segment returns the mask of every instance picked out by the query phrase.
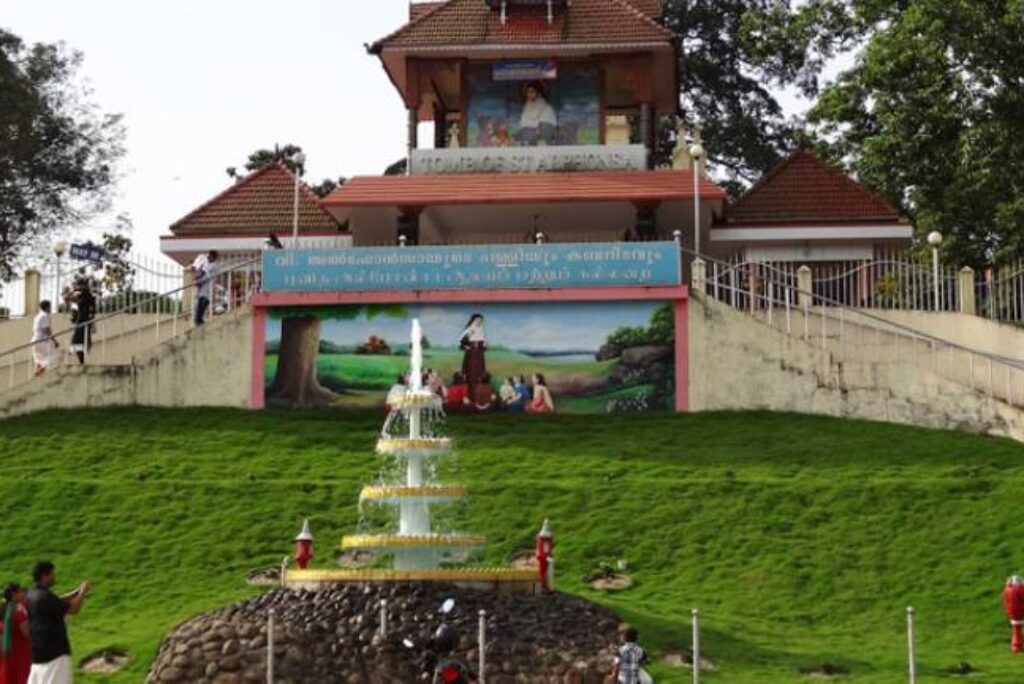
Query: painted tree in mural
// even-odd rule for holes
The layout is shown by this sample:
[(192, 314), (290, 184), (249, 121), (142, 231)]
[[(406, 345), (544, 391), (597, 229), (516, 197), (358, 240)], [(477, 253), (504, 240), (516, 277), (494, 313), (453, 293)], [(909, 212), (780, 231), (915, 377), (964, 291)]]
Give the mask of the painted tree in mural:
[(363, 314), (370, 320), (382, 315), (400, 318), (407, 317), (406, 309), (399, 305), (336, 306), (304, 309), (300, 315), (293, 310), (273, 310), (270, 315), (281, 319), (281, 333), (274, 379), (267, 391), (267, 398), (291, 406), (302, 407), (328, 405), (339, 396), (336, 392), (320, 384), (317, 367), (317, 359), (320, 348), (322, 320), (354, 320)]

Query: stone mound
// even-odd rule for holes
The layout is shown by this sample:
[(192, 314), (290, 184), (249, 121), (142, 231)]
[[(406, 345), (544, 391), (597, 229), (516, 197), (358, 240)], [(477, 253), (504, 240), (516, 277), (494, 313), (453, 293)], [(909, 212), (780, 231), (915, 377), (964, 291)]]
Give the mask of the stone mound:
[[(612, 611), (581, 599), (559, 595), (539, 596), (506, 595), (434, 583), (410, 584), (349, 584), (312, 591), (276, 589), (250, 600), (189, 619), (174, 629), (163, 642), (146, 682), (172, 684), (235, 684), (266, 681), (268, 610), (274, 609), (274, 671), (277, 684), (312, 682), (322, 684), (407, 684), (421, 679), (417, 661), (440, 621), (438, 610), (447, 597), (455, 600), (455, 608), (447, 619), (461, 637), (456, 655), (477, 669), (478, 610), (487, 610), (487, 681), (491, 684), (537, 683), (542, 684), (601, 684), (612, 668), (620, 622)], [(380, 599), (387, 599), (388, 636), (380, 638)], [(402, 645), (405, 638), (417, 645), (412, 650)]]

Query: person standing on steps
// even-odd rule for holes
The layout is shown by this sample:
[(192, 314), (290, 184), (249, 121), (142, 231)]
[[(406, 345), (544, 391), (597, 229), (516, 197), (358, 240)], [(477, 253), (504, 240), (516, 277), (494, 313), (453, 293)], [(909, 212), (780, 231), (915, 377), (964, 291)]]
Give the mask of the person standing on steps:
[(217, 251), (211, 250), (207, 254), (198, 256), (191, 266), (193, 281), (197, 289), (197, 295), (193, 315), (193, 322), (196, 327), (204, 324), (206, 314), (213, 299), (213, 293), (215, 281), (220, 272)]
[(72, 684), (71, 650), (65, 623), (66, 616), (79, 613), (90, 587), (89, 582), (84, 582), (71, 594), (59, 597), (51, 591), (56, 581), (55, 565), (48, 561), (41, 561), (33, 568), (33, 579), (35, 586), (28, 593), (27, 601), (32, 653), (32, 664), (28, 684)]
[(71, 319), (74, 326), (71, 343), (71, 350), (76, 356), (80, 364), (84, 365), (86, 355), (91, 347), (96, 309), (96, 303), (88, 278), (80, 278), (75, 284), (65, 301), (71, 306)]
[(43, 300), (40, 304), (40, 312), (34, 317), (31, 341), (35, 375), (39, 376), (56, 362), (56, 351), (59, 345), (52, 332), (51, 305), (50, 300)]

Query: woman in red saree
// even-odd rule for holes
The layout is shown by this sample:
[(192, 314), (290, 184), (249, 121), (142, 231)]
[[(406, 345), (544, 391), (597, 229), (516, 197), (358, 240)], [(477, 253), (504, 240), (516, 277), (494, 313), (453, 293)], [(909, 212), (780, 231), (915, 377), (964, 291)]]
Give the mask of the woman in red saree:
[(0, 684), (27, 684), (32, 663), (28, 616), (25, 604), (25, 590), (13, 582), (5, 587), (3, 608), (0, 618), (2, 618), (2, 638), (0, 652)]

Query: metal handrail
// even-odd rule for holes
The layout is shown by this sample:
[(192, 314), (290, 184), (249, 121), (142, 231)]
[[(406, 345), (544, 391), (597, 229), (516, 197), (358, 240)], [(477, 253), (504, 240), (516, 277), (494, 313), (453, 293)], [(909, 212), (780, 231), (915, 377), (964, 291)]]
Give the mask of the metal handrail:
[[(1006, 363), (1020, 369), (1024, 369), (1024, 361), (1003, 357), (960, 344), (917, 329), (905, 324), (889, 320), (871, 313), (867, 310), (850, 306), (826, 296), (805, 290), (784, 281), (769, 280), (774, 285), (787, 288), (798, 295), (803, 294), (809, 296), (812, 302), (819, 301), (838, 309), (845, 310), (872, 320), (878, 323), (901, 331), (912, 336), (931, 342), (944, 345), (989, 359)], [(681, 250), (701, 259), (725, 265), (730, 263), (702, 254), (698, 254), (685, 247), (681, 247)], [(744, 262), (748, 265), (756, 265), (770, 272), (786, 273), (766, 262)], [(750, 296), (751, 292), (716, 281), (718, 287), (736, 291)], [(804, 307), (795, 306), (796, 310)], [(710, 277), (707, 282), (712, 282)], [(765, 295), (754, 295), (762, 297)]]
[[(68, 335), (72, 335), (79, 328), (102, 322), (123, 314), (129, 313), (152, 302), (157, 302), (175, 294), (184, 292), (197, 286), (193, 284), (189, 284), (133, 302), (112, 312), (108, 312), (89, 321), (74, 325), (67, 329), (36, 341), (23, 344), (0, 352), (0, 359), (32, 348), (41, 342), (53, 341)], [(240, 262), (222, 271), (219, 275), (231, 274), (241, 269), (261, 262), (262, 257)], [(132, 330), (104, 340), (113, 339), (126, 335), (137, 334), (137, 330)], [(182, 315), (177, 312), (172, 312), (175, 317)], [(162, 313), (157, 310), (156, 315)]]

